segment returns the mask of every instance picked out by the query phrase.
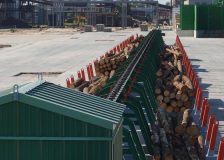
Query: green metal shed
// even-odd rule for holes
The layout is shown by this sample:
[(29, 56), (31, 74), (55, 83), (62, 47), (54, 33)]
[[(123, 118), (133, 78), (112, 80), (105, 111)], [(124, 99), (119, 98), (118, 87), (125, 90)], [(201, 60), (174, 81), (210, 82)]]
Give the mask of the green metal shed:
[(0, 94), (0, 159), (3, 160), (122, 160), (122, 115), (126, 105), (121, 104), (102, 98), (86, 94), (56, 85), (48, 82), (38, 81), (38, 82), (19, 87), (16, 84), (11, 92), (8, 91)]

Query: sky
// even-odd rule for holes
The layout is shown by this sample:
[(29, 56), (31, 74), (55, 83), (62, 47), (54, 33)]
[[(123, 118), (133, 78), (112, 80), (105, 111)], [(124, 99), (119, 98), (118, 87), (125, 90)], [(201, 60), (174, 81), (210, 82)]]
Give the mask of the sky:
[(170, 2), (170, 0), (158, 0), (160, 4), (165, 4), (166, 2)]

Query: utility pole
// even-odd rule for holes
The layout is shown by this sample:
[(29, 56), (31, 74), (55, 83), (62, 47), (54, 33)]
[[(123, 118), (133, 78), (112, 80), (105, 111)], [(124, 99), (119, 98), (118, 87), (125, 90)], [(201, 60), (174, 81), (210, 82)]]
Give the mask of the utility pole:
[(4, 17), (4, 19), (6, 19), (7, 13), (7, 9), (6, 0), (4, 2), (5, 6)]
[(127, 26), (127, 3), (125, 0), (120, 3), (122, 3), (121, 6), (121, 11), (122, 9), (121, 13), (122, 11), (121, 16), (122, 28), (128, 27)]

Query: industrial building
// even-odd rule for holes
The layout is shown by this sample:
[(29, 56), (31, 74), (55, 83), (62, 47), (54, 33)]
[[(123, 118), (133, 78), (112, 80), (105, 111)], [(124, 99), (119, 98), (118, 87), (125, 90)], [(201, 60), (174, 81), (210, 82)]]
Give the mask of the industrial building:
[(167, 6), (162, 5), (158, 4), (158, 1), (146, 0), (140, 2), (131, 0), (129, 1), (102, 0), (98, 1), (89, 1), (67, 0), (56, 1), (52, 0), (12, 0), (8, 1), (0, 0), (0, 22), (1, 26), (14, 25), (18, 27), (29, 27), (34, 26), (45, 25), (57, 27), (62, 27), (65, 25), (69, 25), (78, 26), (87, 24), (88, 25), (105, 24), (105, 26), (114, 27), (112, 26), (122, 27), (131, 26), (136, 23), (142, 20), (157, 23), (157, 19), (163, 20), (170, 18), (171, 9)]
[(195, 0), (171, 0), (170, 4), (164, 5), (152, 0), (0, 0), (0, 127), (0, 160), (166, 160), (224, 160), (224, 117), (223, 52), (224, 39), (215, 37), (224, 37), (224, 12), (223, 1)]
[(38, 82), (20, 87), (18, 86), (14, 86), (13, 91), (7, 93), (1, 94), (0, 106), (1, 110), (1, 126), (5, 126), (0, 131), (0, 146), (1, 150), (0, 159), (12, 159), (16, 160), (23, 159), (39, 159), (43, 160), (47, 159), (62, 160), (75, 160), (73, 159), (87, 160), (92, 158), (106, 160), (118, 160), (122, 159), (122, 124), (123, 120), (122, 116), (125, 106), (115, 102), (111, 102), (101, 98), (84, 94), (76, 91), (72, 91), (63, 87), (50, 83), (42, 81), (38, 81)]

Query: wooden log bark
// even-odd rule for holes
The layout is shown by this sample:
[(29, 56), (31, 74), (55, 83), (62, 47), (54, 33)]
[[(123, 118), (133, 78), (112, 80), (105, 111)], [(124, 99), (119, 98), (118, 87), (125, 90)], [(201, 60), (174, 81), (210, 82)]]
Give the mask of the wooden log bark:
[(177, 97), (176, 96), (175, 92), (171, 92), (169, 97), (171, 98), (169, 99), (173, 99)]
[(193, 90), (193, 86), (191, 81), (187, 76), (183, 75), (182, 79), (185, 85), (191, 90)]
[(188, 136), (187, 135), (183, 135), (183, 140), (187, 149), (188, 153), (188, 154), (192, 160), (199, 160), (198, 153), (197, 155), (197, 150), (194, 145), (193, 146)]
[(187, 94), (182, 94), (181, 97), (181, 101), (186, 102), (190, 99), (189, 98)]
[(164, 160), (173, 160), (173, 156), (169, 146), (168, 140), (167, 139), (165, 130), (162, 128), (161, 127), (159, 131), (160, 135), (161, 147), (162, 152), (162, 156)]
[(156, 88), (155, 91), (156, 96), (157, 95), (161, 94), (161, 89), (160, 88)]
[(177, 60), (177, 68), (179, 71), (181, 78), (182, 79), (183, 72), (181, 60)]
[(191, 108), (192, 107), (192, 103), (189, 99), (188, 101), (184, 102), (184, 106), (187, 108)]
[(192, 122), (191, 126), (187, 127), (187, 131), (186, 132), (189, 136), (194, 137), (198, 137), (200, 135), (200, 131), (195, 122)]
[(83, 94), (84, 93), (88, 94), (89, 92), (89, 87), (85, 87), (83, 90)]
[(109, 77), (112, 78), (115, 73), (115, 70), (111, 70), (110, 75)]
[(206, 159), (204, 151), (204, 143), (202, 135), (199, 135), (197, 139), (198, 140), (197, 143), (196, 147), (198, 152), (199, 159), (201, 160), (205, 160)]
[(84, 81), (84, 79), (82, 78), (77, 79), (74, 83), (74, 87), (77, 87), (81, 85)]
[(170, 106), (177, 107), (177, 102), (174, 100), (172, 100), (170, 104), (172, 105)]
[(158, 121), (161, 127), (163, 127), (166, 133), (170, 134), (174, 133), (173, 132), (172, 124), (169, 123), (167, 115), (165, 110), (160, 108), (159, 108), (157, 113)]
[(178, 52), (178, 51), (167, 48), (166, 47), (166, 51), (167, 51), (179, 57), (179, 55), (180, 57), (182, 53)]
[(170, 102), (170, 98), (168, 97), (164, 97), (163, 101), (166, 103), (169, 103)]
[(190, 115), (190, 109), (188, 109), (184, 110), (184, 111), (182, 120), (181, 125), (185, 127), (187, 126)]
[(183, 143), (182, 139), (180, 135), (175, 135), (171, 138), (173, 138), (172, 142), (173, 150), (173, 154), (175, 159), (178, 160), (191, 160), (189, 156), (186, 148), (184, 143)]
[(162, 95), (158, 95), (156, 98), (158, 102), (162, 102), (164, 97)]
[(165, 110), (166, 110), (167, 106), (167, 104), (162, 102), (159, 104), (160, 108), (161, 108)]
[(83, 92), (83, 90), (84, 88), (89, 86), (90, 82), (88, 81), (83, 82), (80, 86), (79, 86), (75, 88), (77, 90)]
[(152, 126), (152, 135), (153, 147), (154, 145), (153, 150), (154, 153), (153, 156), (155, 160), (160, 160), (161, 156), (160, 154), (161, 150), (160, 145), (160, 136), (158, 123), (156, 120), (155, 125)]
[(188, 87), (182, 83), (177, 81), (174, 81), (173, 84), (177, 89), (185, 93), (188, 89)]
[(170, 95), (170, 91), (169, 90), (165, 90), (164, 92), (164, 96), (167, 97)]

